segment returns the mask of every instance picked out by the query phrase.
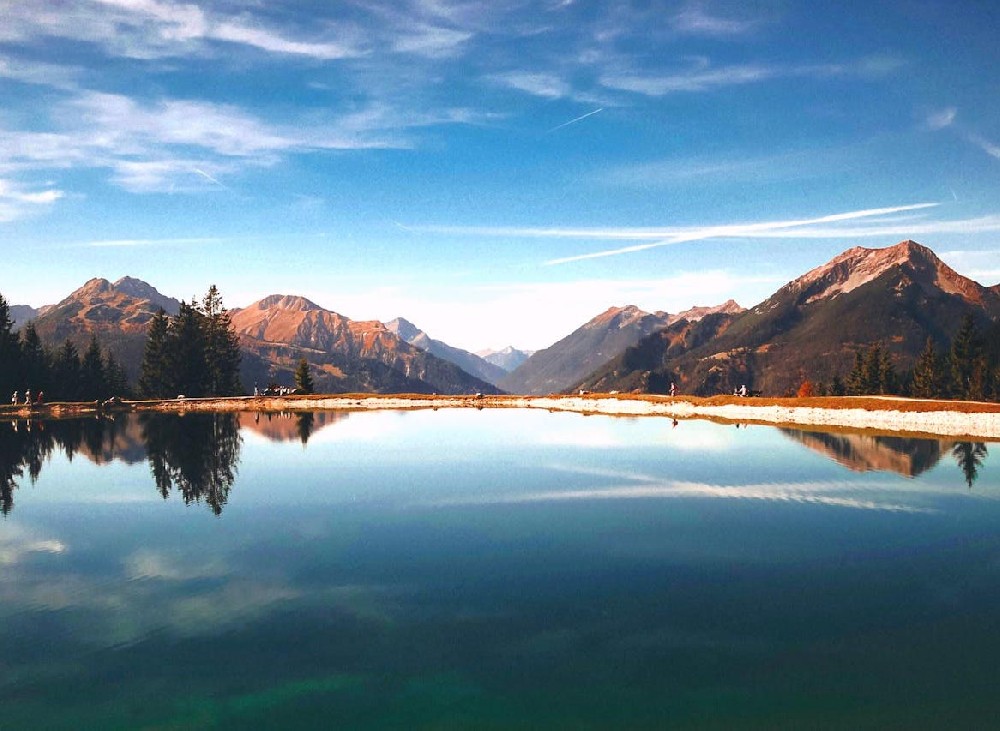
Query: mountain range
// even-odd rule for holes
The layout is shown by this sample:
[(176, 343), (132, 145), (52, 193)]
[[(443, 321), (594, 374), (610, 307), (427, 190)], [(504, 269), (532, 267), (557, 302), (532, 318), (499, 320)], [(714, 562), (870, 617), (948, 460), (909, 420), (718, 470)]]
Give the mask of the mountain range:
[[(700, 394), (729, 393), (741, 384), (768, 394), (791, 394), (804, 379), (827, 383), (850, 372), (857, 351), (879, 342), (900, 372), (910, 369), (929, 336), (939, 349), (946, 349), (964, 314), (971, 313), (982, 328), (1000, 316), (1000, 286), (985, 287), (955, 272), (926, 247), (909, 240), (881, 249), (854, 247), (786, 284), (761, 303), (746, 311), (733, 301), (676, 313), (646, 312), (634, 306), (611, 307), (549, 347), (531, 354), (512, 348), (477, 355), (434, 339), (401, 316), (390, 322), (355, 321), (299, 296), (275, 294), (229, 312), (244, 352), (241, 376), (247, 389), (273, 382), (291, 385), (293, 371), (301, 357), (312, 363), (317, 390), (329, 392), (495, 393), (501, 391), (534, 394), (575, 390), (665, 392), (673, 381), (682, 392)], [(120, 360), (133, 380), (139, 370), (148, 322), (159, 308), (175, 314), (180, 303), (141, 280), (125, 277), (114, 282), (94, 278), (57, 304), (36, 309), (16, 305), (10, 309), (19, 326), (31, 319), (43, 341), (54, 347), (68, 337), (83, 349), (93, 333)]]
[(260, 385), (272, 382), (291, 384), (291, 374), (301, 358), (305, 358), (313, 367), (316, 390), (328, 392), (498, 393), (495, 386), (466, 372), (453, 363), (410, 344), (379, 321), (355, 321), (320, 306), (302, 297), (275, 294), (231, 312), (232, 323), (245, 351), (251, 354), (251, 360), (267, 366), (267, 372), (244, 373), (245, 383), (249, 374)]
[(514, 370), (527, 360), (535, 351), (518, 349), (513, 346), (508, 346), (499, 350), (488, 349), (481, 351), (477, 351), (476, 355), (491, 363), (500, 367), (505, 372), (509, 372)]
[(385, 324), (387, 329), (408, 343), (424, 351), (457, 365), (468, 373), (482, 380), (495, 385), (507, 373), (505, 369), (470, 352), (432, 338), (412, 323), (400, 316)]
[(584, 379), (579, 387), (597, 390), (628, 390), (661, 391), (672, 381), (683, 391), (697, 394), (730, 393), (742, 384), (771, 395), (791, 394), (805, 380), (825, 384), (849, 374), (857, 351), (878, 342), (889, 354), (894, 367), (901, 372), (910, 369), (930, 336), (939, 352), (947, 348), (965, 313), (971, 313), (982, 329), (1000, 316), (1000, 288), (983, 286), (955, 272), (926, 247), (908, 240), (884, 249), (853, 248), (783, 286), (769, 298), (744, 313), (709, 316), (696, 325), (679, 323), (651, 334)]

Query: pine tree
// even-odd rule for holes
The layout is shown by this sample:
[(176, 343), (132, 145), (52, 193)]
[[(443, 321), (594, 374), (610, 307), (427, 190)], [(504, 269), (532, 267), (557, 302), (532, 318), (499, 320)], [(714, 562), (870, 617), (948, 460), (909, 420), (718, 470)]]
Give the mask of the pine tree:
[(123, 367), (117, 360), (109, 350), (105, 356), (104, 368), (107, 396), (113, 396), (128, 397), (131, 395), (127, 375)]
[(55, 356), (53, 367), (53, 377), (52, 390), (54, 398), (58, 400), (70, 401), (79, 399), (81, 367), (78, 351), (72, 341), (67, 338)]
[(855, 353), (855, 358), (853, 367), (846, 380), (846, 393), (853, 396), (862, 395), (865, 391), (865, 361), (861, 350), (859, 348)]
[(78, 397), (82, 400), (102, 400), (107, 397), (103, 358), (96, 335), (92, 335), (91, 341), (82, 359), (80, 371), (80, 379)]
[(970, 398), (971, 394), (973, 374), (976, 362), (981, 350), (981, 344), (972, 313), (968, 313), (964, 318), (961, 326), (953, 341), (949, 356), (949, 364), (953, 394), (958, 398)]
[(165, 313), (161, 308), (153, 317), (150, 323), (146, 340), (138, 385), (139, 394), (146, 398), (165, 398), (174, 390), (167, 366), (167, 346), (169, 322)]
[(309, 366), (307, 361), (304, 357), (300, 359), (294, 377), (297, 390), (302, 393), (309, 394), (314, 393), (314, 385)]
[(880, 350), (878, 372), (878, 392), (882, 394), (895, 394), (899, 392), (899, 385), (898, 378), (889, 353), (888, 349), (882, 348)]
[(835, 374), (831, 382), (829, 391), (831, 396), (844, 396), (846, 392), (845, 386), (839, 375), (840, 374)]
[(37, 395), (50, 388), (51, 375), (50, 358), (44, 347), (33, 323), (29, 321), (21, 331), (22, 382)]
[(166, 365), (173, 378), (173, 384), (177, 393), (192, 397), (206, 396), (209, 382), (205, 343), (204, 317), (194, 305), (181, 301), (178, 316), (171, 319), (166, 344)]
[(243, 390), (239, 378), (239, 371), (241, 356), (238, 337), (233, 328), (229, 312), (225, 309), (217, 287), (213, 284), (202, 301), (201, 312), (205, 318), (204, 327), (205, 357), (208, 371), (207, 375), (206, 392), (210, 395), (227, 396), (241, 394)]
[(913, 370), (913, 396), (921, 398), (936, 398), (940, 396), (940, 373), (937, 354), (936, 355), (933, 338), (928, 336), (923, 350), (919, 356)]
[(876, 394), (881, 392), (881, 372), (882, 350), (880, 343), (870, 345), (864, 358), (863, 373), (862, 379), (863, 385), (862, 394)]
[(20, 336), (13, 331), (13, 323), (7, 301), (0, 294), (0, 396), (7, 397), (14, 391), (22, 387), (18, 380), (21, 370)]

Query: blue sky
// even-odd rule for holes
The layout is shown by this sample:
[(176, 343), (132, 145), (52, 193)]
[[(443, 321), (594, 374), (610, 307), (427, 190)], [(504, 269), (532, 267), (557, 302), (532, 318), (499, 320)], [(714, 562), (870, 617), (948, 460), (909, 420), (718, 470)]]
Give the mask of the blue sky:
[(1000, 47), (1000, 5), (992, 1), (831, 3), (761, 0), (757, 2), (344, 0), (332, 1), (0, 0), (0, 291), (11, 304), (48, 305), (93, 277), (137, 276), (179, 299), (200, 295), (214, 282), (231, 308), (274, 293), (300, 294), (353, 319), (409, 318), (432, 336), (461, 347), (545, 347), (609, 306), (629, 304), (672, 312), (729, 299), (751, 307), (791, 279), (852, 246), (883, 247), (910, 237), (931, 247), (958, 271), (988, 285), (1000, 281)]

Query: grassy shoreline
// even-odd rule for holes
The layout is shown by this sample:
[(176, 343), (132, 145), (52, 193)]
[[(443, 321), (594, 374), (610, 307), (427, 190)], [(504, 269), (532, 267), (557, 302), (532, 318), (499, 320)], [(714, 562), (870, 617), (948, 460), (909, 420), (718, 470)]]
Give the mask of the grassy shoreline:
[(196, 411), (250, 411), (269, 412), (337, 410), (472, 408), (541, 408), (546, 410), (633, 417), (706, 418), (728, 423), (777, 425), (818, 428), (824, 430), (859, 430), (887, 434), (979, 439), (1000, 439), (1000, 403), (933, 400), (884, 397), (741, 398), (730, 396), (701, 397), (597, 393), (577, 395), (522, 396), (510, 395), (497, 396), (394, 394), (353, 394), (173, 399), (153, 401), (124, 401), (105, 408), (96, 402), (72, 403), (51, 403), (35, 406), (0, 406), (0, 418), (57, 418), (122, 411), (180, 413)]

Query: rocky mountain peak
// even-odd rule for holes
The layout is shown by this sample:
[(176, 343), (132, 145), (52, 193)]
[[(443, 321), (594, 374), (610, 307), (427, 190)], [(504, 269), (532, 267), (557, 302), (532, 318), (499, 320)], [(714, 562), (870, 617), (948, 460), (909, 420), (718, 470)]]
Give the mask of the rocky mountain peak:
[(278, 309), (297, 312), (304, 311), (321, 310), (322, 308), (318, 305), (304, 297), (291, 295), (273, 294), (260, 300), (250, 307), (260, 310)]
[(423, 333), (420, 329), (411, 322), (402, 317), (398, 317), (384, 324), (386, 328), (407, 342), (412, 342)]
[(161, 293), (154, 287), (145, 281), (129, 276), (124, 276), (113, 283), (111, 287), (114, 291), (141, 300), (146, 300), (170, 314), (175, 313), (179, 306), (178, 301)]
[(690, 321), (697, 321), (709, 315), (718, 313), (731, 314), (738, 314), (746, 310), (734, 300), (729, 298), (725, 303), (714, 306), (695, 306), (679, 313), (671, 317), (671, 323), (683, 319)]
[(971, 302), (982, 303), (982, 287), (951, 269), (928, 248), (912, 240), (905, 240), (893, 246), (875, 249), (862, 247), (853, 247), (795, 280), (789, 285), (800, 290), (811, 289), (806, 304), (847, 293), (872, 281), (893, 269), (910, 279), (932, 285), (948, 293), (960, 295)]
[(97, 296), (110, 293), (114, 291), (113, 285), (109, 280), (102, 278), (93, 278), (84, 283), (82, 286), (69, 295), (68, 299), (85, 300)]
[[(598, 328), (616, 328), (620, 329), (628, 327), (638, 322), (644, 318), (649, 317), (651, 313), (646, 312), (634, 305), (628, 305), (621, 307), (611, 307), (591, 320), (585, 327)], [(665, 316), (665, 313), (657, 312), (657, 316)]]

